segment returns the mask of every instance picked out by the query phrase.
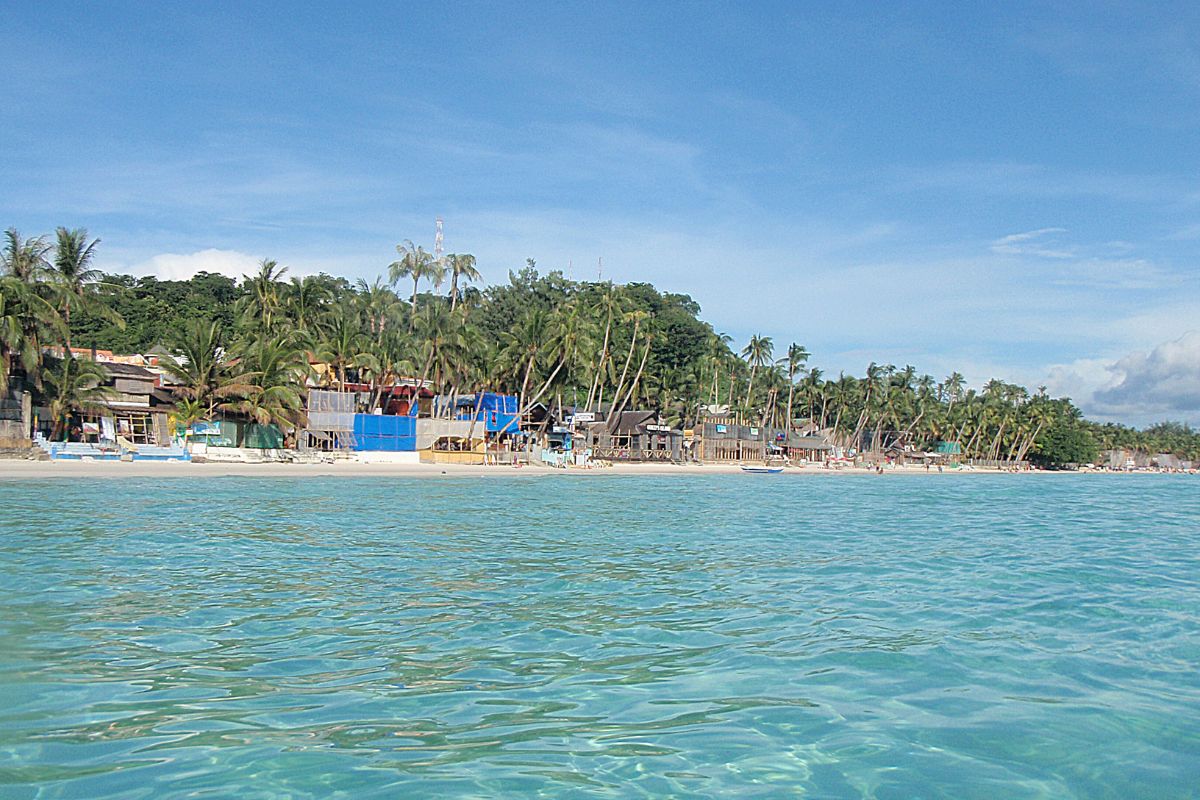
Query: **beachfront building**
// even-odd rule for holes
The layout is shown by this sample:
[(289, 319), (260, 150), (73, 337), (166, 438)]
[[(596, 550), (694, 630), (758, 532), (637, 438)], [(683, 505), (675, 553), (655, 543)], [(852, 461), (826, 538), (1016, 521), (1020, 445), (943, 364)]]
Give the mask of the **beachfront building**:
[(30, 432), (33, 412), (30, 393), (11, 386), (6, 392), (0, 394), (0, 451), (24, 452), (31, 447)]
[(766, 433), (761, 427), (738, 424), (732, 415), (720, 414), (707, 416), (697, 428), (695, 451), (697, 459), (705, 463), (744, 463), (765, 462), (768, 456)]
[(308, 424), (299, 437), (300, 449), (324, 454), (350, 456), (365, 461), (455, 463), (487, 463), (491, 450), (507, 447), (512, 452), (509, 442), (519, 436), (516, 396), (482, 393), (459, 396), (436, 396), (418, 381), (405, 379), (394, 384), (380, 387), (348, 383), (345, 391), (311, 388), (308, 393), (307, 406)]
[(524, 446), (526, 438), (522, 432), (518, 398), (514, 395), (488, 392), (476, 393), (440, 398), (436, 406), (440, 413), (456, 425), (456, 432), (449, 431), (435, 441), (423, 458), (438, 463), (509, 463)]
[(834, 454), (834, 448), (826, 432), (816, 430), (814, 425), (803, 426), (798, 430), (787, 432), (775, 427), (739, 424), (731, 413), (711, 413), (696, 426), (694, 438), (696, 458), (704, 463), (823, 463)]
[(619, 412), (615, 418), (585, 423), (583, 444), (591, 451), (591, 458), (602, 461), (641, 462), (680, 462), (684, 461), (683, 432), (661, 422), (654, 411), (639, 410)]
[[(58, 437), (68, 442), (111, 443), (114, 448), (132, 449), (138, 446), (154, 446), (165, 447), (171, 445), (171, 432), (168, 426), (168, 414), (173, 409), (175, 397), (167, 388), (160, 386), (160, 376), (144, 367), (122, 362), (100, 362), (107, 374), (102, 383), (112, 389), (111, 396), (96, 402), (97, 409), (71, 415), (61, 427), (62, 431)], [(42, 439), (48, 440), (55, 431), (55, 421), (47, 407), (33, 408), (35, 429)]]
[(297, 443), (300, 450), (309, 453), (347, 456), (356, 455), (362, 460), (381, 461), (415, 461), (417, 448), (416, 428), (423, 394), (427, 405), (432, 395), (414, 382), (404, 382), (372, 388), (362, 384), (346, 384), (346, 391), (310, 388), (307, 394), (306, 412), (308, 424), (299, 434)]
[(145, 367), (120, 361), (100, 362), (105, 376), (100, 383), (110, 389), (105, 397), (90, 402), (85, 411), (77, 411), (62, 419), (55, 419), (48, 406), (32, 407), (33, 442), (53, 459), (79, 459), (112, 460), (121, 458), (143, 460), (185, 460), (189, 454), (174, 442), (168, 416), (174, 409), (175, 397), (169, 389), (161, 385), (161, 376)]
[(785, 454), (790, 461), (797, 462), (822, 463), (830, 457), (833, 451), (833, 447), (826, 436), (818, 432), (807, 435), (803, 435), (793, 431), (786, 439), (785, 448)]

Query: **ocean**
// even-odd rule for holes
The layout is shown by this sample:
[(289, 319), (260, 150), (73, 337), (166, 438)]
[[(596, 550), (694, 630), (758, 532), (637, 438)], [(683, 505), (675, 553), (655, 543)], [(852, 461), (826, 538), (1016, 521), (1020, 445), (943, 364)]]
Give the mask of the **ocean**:
[(474, 478), (250, 478), (0, 481), (0, 798), (346, 798), (445, 797), (1196, 798), (1200, 792), (1200, 480), (1193, 476), (977, 475), (723, 475), (662, 476), (535, 475)]

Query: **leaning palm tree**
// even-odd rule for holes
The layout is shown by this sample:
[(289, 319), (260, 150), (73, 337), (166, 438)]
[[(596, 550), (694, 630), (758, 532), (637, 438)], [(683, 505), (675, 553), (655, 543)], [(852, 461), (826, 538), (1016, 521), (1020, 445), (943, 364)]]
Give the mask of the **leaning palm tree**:
[[(602, 390), (602, 379), (606, 374), (606, 362), (611, 362), (609, 344), (614, 320), (619, 319), (625, 312), (626, 302), (620, 288), (609, 281), (601, 292), (596, 308), (605, 318), (604, 334), (592, 384), (587, 399), (587, 410), (591, 411), (593, 400), (598, 396), (597, 392)], [(613, 372), (609, 368), (608, 373)]]
[(469, 254), (447, 254), (442, 258), (446, 269), (451, 275), (450, 295), (452, 312), (456, 307), (458, 298), (458, 287), (459, 281), (467, 282), (480, 280), (481, 274), (476, 267), (476, 257)]
[(407, 240), (401, 245), (397, 245), (396, 250), (402, 257), (388, 266), (389, 277), (393, 285), (403, 278), (411, 278), (413, 282), (411, 305), (410, 330), (415, 323), (416, 304), (419, 281), (427, 279), (436, 287), (440, 286), (444, 276), (444, 268), (432, 255), (419, 246), (413, 244), (411, 240)]
[(118, 397), (117, 389), (102, 383), (109, 375), (101, 365), (89, 360), (77, 359), (68, 354), (44, 374), (48, 410), (53, 423), (51, 440), (58, 440), (66, 431), (71, 415), (82, 413), (102, 413), (105, 408), (103, 401)]

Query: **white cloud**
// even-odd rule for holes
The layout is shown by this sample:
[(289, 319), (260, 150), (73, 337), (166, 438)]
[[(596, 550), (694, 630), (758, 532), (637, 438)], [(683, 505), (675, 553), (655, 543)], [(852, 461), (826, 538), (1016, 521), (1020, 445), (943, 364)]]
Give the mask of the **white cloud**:
[(1132, 353), (1116, 362), (1111, 369), (1121, 377), (1116, 384), (1097, 392), (1095, 398), (1098, 403), (1118, 410), (1133, 406), (1166, 417), (1181, 417), (1190, 421), (1200, 419), (1200, 331), (1190, 331), (1178, 339), (1160, 344), (1148, 352)]
[(261, 258), (234, 250), (220, 250), (211, 248), (188, 254), (163, 253), (131, 266), (128, 270), (134, 274), (152, 276), (162, 280), (186, 280), (199, 272), (217, 273), (239, 279), (244, 275), (256, 273)]
[(1063, 259), (1074, 258), (1076, 254), (1073, 248), (1058, 248), (1046, 243), (1046, 239), (1053, 238), (1057, 234), (1067, 232), (1064, 228), (1052, 227), (1007, 235), (993, 242), (990, 247), (991, 251), (999, 254), (1018, 255), (1032, 255), (1046, 258)]
[(1158, 344), (1147, 351), (1133, 352), (1116, 359), (1082, 359), (1049, 367), (1043, 380), (1052, 395), (1071, 397), (1089, 417), (1139, 425), (1144, 425), (1168, 419), (1186, 421), (1194, 424), (1200, 421), (1200, 331), (1192, 330), (1174, 340)]

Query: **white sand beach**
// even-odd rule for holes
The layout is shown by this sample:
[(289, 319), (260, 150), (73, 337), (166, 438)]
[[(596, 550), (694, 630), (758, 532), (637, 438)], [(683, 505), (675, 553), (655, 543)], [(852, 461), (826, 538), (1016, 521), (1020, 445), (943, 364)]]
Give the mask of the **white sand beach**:
[[(477, 465), (365, 463), (350, 460), (320, 464), (264, 463), (215, 463), (139, 461), (50, 461), (0, 460), (0, 480), (19, 480), (53, 478), (146, 478), (267, 477), (489, 477), (506, 477), (560, 475), (594, 476), (613, 475), (671, 475), (742, 474), (738, 464), (624, 464), (588, 469), (563, 469), (544, 466), (485, 466)], [(873, 475), (874, 470), (847, 467), (835, 469), (810, 465), (785, 468), (784, 475)], [(1002, 471), (988, 469), (929, 471), (920, 466), (885, 468), (884, 475), (996, 474)], [(1064, 474), (1037, 471), (1022, 474)]]

